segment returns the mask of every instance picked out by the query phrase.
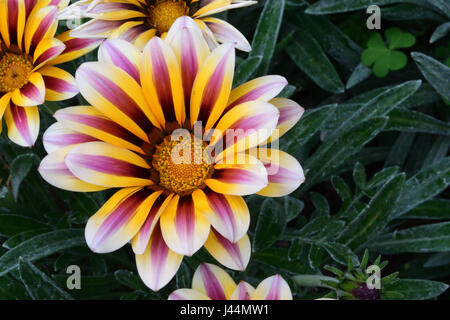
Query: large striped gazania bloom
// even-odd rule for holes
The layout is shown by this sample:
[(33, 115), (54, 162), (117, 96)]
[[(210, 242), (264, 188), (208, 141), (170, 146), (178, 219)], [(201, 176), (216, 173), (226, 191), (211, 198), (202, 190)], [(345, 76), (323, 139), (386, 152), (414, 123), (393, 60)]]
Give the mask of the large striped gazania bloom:
[(244, 36), (234, 27), (225, 21), (210, 16), (217, 13), (236, 8), (248, 6), (256, 3), (258, 1), (242, 0), (81, 0), (69, 7), (60, 15), (60, 19), (76, 19), (80, 17), (91, 18), (93, 19), (74, 29), (71, 34), (75, 37), (86, 38), (98, 37), (103, 38), (121, 38), (133, 43), (140, 48), (144, 47), (148, 40), (155, 36), (164, 37), (176, 19), (182, 16), (188, 16), (193, 17), (201, 28), (206, 39), (211, 47), (215, 47), (219, 43), (230, 41), (236, 43), (237, 48), (244, 51), (251, 51), (250, 45)]
[(59, 0), (0, 0), (0, 132), (2, 127), (1, 119), (4, 118), (8, 128), (8, 136), (14, 142), (22, 146), (32, 146), (36, 140), (39, 132), (39, 112), (37, 106), (47, 101), (55, 101), (64, 100), (75, 96), (78, 92), (74, 78), (67, 72), (53, 65), (72, 60), (91, 50), (100, 43), (95, 39), (85, 40), (72, 38), (66, 33), (54, 37), (58, 25), (57, 14), (60, 9), (66, 7), (69, 1)]
[[(304, 180), (302, 168), (294, 158), (282, 151), (265, 149), (260, 159), (247, 155), (243, 146), (254, 147), (266, 141), (277, 127), (282, 134), (298, 121), (304, 110), (295, 102), (285, 99), (273, 99), (288, 83), (281, 76), (268, 76), (256, 79), (231, 90), (235, 63), (235, 52), (232, 44), (223, 44), (211, 52), (198, 27), (190, 17), (181, 17), (172, 27), (165, 40), (153, 37), (142, 52), (125, 40), (112, 39), (105, 41), (99, 48), (99, 61), (82, 64), (76, 72), (76, 80), (82, 95), (92, 105), (64, 108), (55, 113), (56, 122), (44, 134), (44, 145), (49, 154), (42, 162), (39, 169), (42, 176), (50, 183), (63, 189), (75, 191), (97, 191), (109, 188), (120, 188), (87, 223), (85, 235), (87, 243), (94, 252), (105, 253), (118, 249), (131, 240), (140, 276), (150, 289), (157, 290), (167, 284), (177, 271), (184, 255), (191, 256), (204, 245), (211, 255), (224, 265), (234, 270), (244, 270), (250, 258), (250, 242), (246, 233), (249, 226), (249, 209), (241, 196), (257, 193), (266, 196), (283, 196), (295, 190)], [(228, 140), (229, 136), (224, 136), (212, 143), (192, 138), (191, 128), (198, 127), (203, 131), (214, 128), (221, 133), (227, 129), (242, 130), (246, 133), (220, 154), (192, 163), (179, 163), (170, 156), (180, 147), (195, 144), (194, 150), (206, 151), (207, 147)], [(242, 153), (247, 162), (235, 163), (220, 158), (230, 150)], [(183, 127), (190, 134), (182, 141), (172, 140), (171, 133)], [(266, 169), (266, 164), (278, 167), (271, 176)], [(189, 160), (196, 156), (187, 151)]]
[(178, 289), (169, 295), (169, 300), (292, 300), (292, 294), (289, 286), (285, 280), (279, 275), (275, 275), (265, 279), (258, 285), (256, 289), (251, 285), (245, 281), (241, 281), (236, 285), (235, 281), (222, 269), (212, 264), (203, 263), (196, 270), (193, 277), (191, 289)]

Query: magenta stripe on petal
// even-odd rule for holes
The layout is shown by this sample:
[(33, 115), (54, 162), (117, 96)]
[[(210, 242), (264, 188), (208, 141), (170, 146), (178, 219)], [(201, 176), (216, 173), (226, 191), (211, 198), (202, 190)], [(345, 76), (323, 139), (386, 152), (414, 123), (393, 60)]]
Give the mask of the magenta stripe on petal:
[[(208, 82), (203, 93), (201, 106), (200, 109), (199, 120), (206, 122), (214, 107), (216, 103), (219, 96), (221, 87), (223, 83), (224, 78), (227, 59), (229, 53), (226, 53), (223, 57), (221, 62), (217, 66), (211, 77)], [(231, 48), (234, 50), (234, 47)]]
[(87, 39), (76, 38), (65, 41), (64, 43), (66, 46), (65, 51), (64, 49), (63, 54), (79, 50), (81, 50), (91, 45), (96, 43), (98, 44), (103, 40), (101, 39)]
[(118, 38), (121, 39), (125, 40), (129, 42), (134, 42), (140, 35), (146, 31), (148, 31), (147, 27), (143, 25), (138, 25), (130, 28), (120, 35)]
[(246, 286), (245, 282), (241, 281), (238, 285), (237, 290), (238, 288), (238, 300), (250, 300), (251, 298)]
[(81, 66), (77, 72), (82, 72), (83, 78), (88, 80), (93, 87), (110, 102), (114, 105), (134, 121), (138, 126), (144, 130), (147, 130), (153, 126), (150, 121), (133, 99), (111, 80), (99, 73), (92, 70), (86, 72)]
[(38, 0), (24, 0), (25, 2), (26, 15), (28, 18), (28, 16)]
[(279, 119), (278, 124), (279, 125), (285, 122), (298, 115), (301, 111), (302, 110), (295, 106), (291, 106), (293, 107), (285, 107), (280, 109), (280, 115)]
[(75, 133), (71, 134), (48, 135), (44, 135), (44, 142), (57, 146), (62, 147), (77, 144), (89, 142), (98, 141), (98, 140), (90, 136), (78, 133)]
[(259, 175), (253, 172), (241, 169), (235, 168), (228, 168), (226, 169), (216, 170), (214, 174), (213, 178), (225, 183), (244, 184), (258, 184), (256, 185), (266, 184), (265, 177)]
[(108, 216), (98, 229), (92, 241), (91, 248), (95, 251), (107, 238), (111, 236), (115, 233), (121, 228), (125, 226), (135, 215), (137, 213), (137, 209), (142, 203), (149, 195), (151, 191), (145, 189), (141, 189), (124, 200), (116, 206), (113, 210)]
[(68, 154), (66, 157), (66, 161), (68, 161), (72, 164), (78, 166), (91, 170), (107, 174), (125, 177), (135, 177), (145, 179), (149, 178), (150, 171), (147, 169), (130, 163), (122, 160), (116, 159), (110, 157), (97, 155), (75, 154)]
[(248, 92), (239, 98), (227, 107), (227, 111), (233, 107), (237, 105), (245, 102), (257, 100), (258, 99), (263, 95), (269, 91), (270, 91), (278, 87), (283, 88), (286, 84), (286, 82), (271, 82), (273, 83), (268, 83)]
[(173, 121), (175, 118), (175, 110), (173, 102), (172, 90), (170, 78), (170, 75), (166, 61), (161, 48), (157, 41), (154, 41), (155, 44), (150, 51), (151, 53), (153, 79), (160, 104), (163, 109), (166, 122), (167, 121)]
[(132, 4), (122, 3), (100, 3), (96, 5), (87, 13), (92, 13), (96, 14), (110, 12), (126, 10), (130, 10), (139, 11), (138, 7)]
[(189, 118), (190, 116), (190, 99), (194, 82), (197, 74), (199, 65), (198, 60), (197, 54), (194, 45), (194, 40), (191, 33), (186, 28), (182, 28), (182, 37), (186, 40), (182, 42), (181, 66), (183, 89), (185, 97), (185, 101), (186, 117)]
[(37, 66), (46, 61), (59, 55), (65, 50), (65, 46), (64, 45), (60, 45), (60, 46), (51, 47), (40, 55), (34, 64)]
[(139, 83), (140, 83), (140, 77), (139, 72), (137, 69), (123, 53), (112, 45), (111, 42), (107, 41), (103, 44), (103, 49), (105, 49), (106, 50), (108, 55), (111, 59), (114, 65), (115, 65), (125, 71), (131, 76)]
[(193, 248), (193, 237), (195, 229), (195, 211), (193, 202), (191, 196), (185, 196), (180, 198), (177, 208), (177, 212), (175, 220), (176, 226), (177, 234), (180, 239), (182, 243), (184, 243), (186, 248)]
[(34, 47), (36, 47), (40, 41), (41, 41), (52, 24), (55, 21), (58, 10), (58, 8), (57, 7), (53, 7), (51, 11), (42, 19), (32, 38), (32, 43)]
[(16, 43), (17, 41), (17, 34), (18, 14), (18, 9), (19, 11), (18, 4), (19, 0), (9, 0), (8, 3), (8, 9), (7, 7), (8, 13), (8, 27), (10, 35), (10, 42), (12, 43)]
[(25, 107), (21, 107), (14, 105), (11, 101), (10, 105), (10, 109), (14, 123), (17, 128), (17, 129), (22, 137), (29, 146), (33, 145), (35, 143), (34, 142), (31, 136), (26, 112), (24, 108)]
[(158, 280), (162, 278), (161, 275), (164, 271), (164, 269), (169, 252), (169, 249), (164, 240), (161, 231), (159, 223), (154, 230), (152, 236), (152, 241), (150, 251), (151, 249), (151, 259), (152, 271), (157, 274), (152, 275), (153, 278)]
[(208, 190), (206, 193), (209, 204), (213, 210), (220, 218), (224, 225), (227, 227), (229, 236), (233, 239), (235, 238), (236, 234), (235, 235), (236, 223), (232, 209), (224, 195)]
[(207, 264), (202, 264), (199, 266), (205, 289), (207, 296), (213, 300), (225, 300), (227, 299), (222, 287), (220, 283), (216, 277)]
[(279, 275), (275, 275), (268, 293), (266, 297), (266, 300), (280, 300), (280, 296), (281, 294), (280, 290), (281, 282), (281, 276)]
[(165, 197), (160, 196), (155, 202), (152, 206), (144, 224), (141, 228), (139, 232), (139, 237), (140, 245), (144, 248), (146, 247), (151, 235), (151, 227), (153, 224), (155, 220), (157, 214), (159, 210), (165, 199)]
[(59, 162), (61, 163), (56, 163), (48, 164), (50, 163), (41, 164), (41, 169), (46, 172), (48, 172), (48, 174), (61, 175), (73, 176), (72, 172), (71, 172), (65, 164), (64, 162)]
[(40, 104), (44, 102), (44, 97), (42, 93), (39, 89), (39, 88), (35, 86), (32, 82), (28, 82), (27, 84), (23, 86), (20, 90), (20, 93), (37, 104)]
[(288, 170), (288, 169), (277, 165), (274, 163), (265, 163), (264, 166), (266, 167), (268, 174), (268, 181), (271, 183), (287, 183), (291, 181), (295, 182), (303, 179), (304, 178), (296, 173), (296, 172)]
[(215, 236), (216, 236), (217, 240), (221, 245), (230, 255), (240, 270), (244, 271), (246, 267), (246, 263), (242, 260), (242, 255), (238, 243), (234, 243), (234, 244), (227, 239), (225, 238), (218, 232), (215, 229), (211, 228), (211, 232), (214, 232)]
[(57, 78), (49, 76), (43, 76), (44, 81), (45, 83), (46, 89), (52, 90), (61, 93), (74, 93), (74, 94), (78, 93), (78, 88), (74, 85), (62, 79)]

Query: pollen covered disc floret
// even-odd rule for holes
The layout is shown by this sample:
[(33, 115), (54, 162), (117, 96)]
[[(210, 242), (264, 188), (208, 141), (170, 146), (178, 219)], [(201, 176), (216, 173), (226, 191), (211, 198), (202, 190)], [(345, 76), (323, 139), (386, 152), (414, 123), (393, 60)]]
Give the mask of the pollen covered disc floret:
[(157, 29), (160, 34), (168, 31), (176, 19), (189, 13), (189, 8), (184, 0), (157, 0), (154, 5), (149, 6), (148, 11), (148, 21), (149, 25)]
[(156, 151), (153, 156), (152, 166), (159, 174), (159, 185), (172, 192), (183, 195), (191, 193), (197, 189), (205, 187), (204, 180), (212, 176), (214, 169), (211, 161), (204, 157), (204, 152), (207, 144), (191, 135), (190, 139), (184, 139), (181, 137), (177, 139), (173, 139), (169, 136), (164, 139), (162, 143), (158, 146)]
[(4, 53), (0, 61), (0, 93), (10, 92), (16, 89), (20, 89), (28, 82), (29, 76), (32, 71), (33, 65), (30, 60), (26, 55), (21, 55), (10, 53)]

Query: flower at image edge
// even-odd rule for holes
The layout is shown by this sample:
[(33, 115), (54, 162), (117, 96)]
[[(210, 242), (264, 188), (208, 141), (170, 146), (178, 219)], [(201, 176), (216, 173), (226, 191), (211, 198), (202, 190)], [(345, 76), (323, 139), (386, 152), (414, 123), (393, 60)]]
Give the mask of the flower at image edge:
[[(84, 63), (77, 71), (76, 79), (82, 95), (92, 105), (71, 107), (59, 110), (55, 114), (56, 122), (44, 134), (44, 146), (49, 154), (41, 162), (39, 170), (43, 178), (52, 185), (67, 190), (82, 192), (98, 191), (110, 188), (120, 188), (87, 223), (85, 235), (87, 243), (94, 252), (105, 253), (119, 249), (131, 240), (139, 274), (147, 286), (154, 290), (164, 287), (176, 274), (184, 255), (191, 256), (203, 246), (220, 263), (233, 270), (244, 270), (250, 258), (251, 248), (247, 232), (250, 221), (249, 210), (242, 196), (256, 193), (264, 196), (277, 197), (286, 195), (297, 189), (304, 180), (303, 170), (296, 159), (282, 151), (258, 146), (265, 143), (273, 132), (284, 133), (297, 123), (305, 110), (291, 100), (276, 97), (288, 83), (281, 76), (267, 76), (255, 79), (232, 90), (235, 56), (233, 44), (223, 44), (211, 52), (199, 28), (191, 18), (183, 17), (177, 20), (164, 40), (154, 36), (142, 52), (130, 43), (123, 40), (113, 39), (105, 41), (99, 49), (99, 62)], [(223, 152), (208, 159), (200, 157), (200, 162), (176, 163), (171, 156), (178, 148), (193, 146), (186, 155), (195, 158), (197, 151), (205, 152), (208, 148), (231, 141), (226, 129), (251, 133), (240, 137)], [(210, 128), (225, 134), (212, 141), (200, 140), (194, 133), (200, 123), (200, 136)], [(188, 133), (185, 140), (172, 139), (172, 134), (182, 129)], [(236, 163), (227, 161), (230, 149), (233, 156), (247, 161)], [(254, 157), (241, 146), (258, 150)], [(279, 170), (267, 170), (274, 167)]]
[(72, 75), (54, 65), (72, 60), (81, 56), (100, 44), (99, 39), (72, 39), (67, 32), (55, 37), (58, 24), (57, 15), (59, 10), (67, 6), (68, 1), (56, 0), (52, 1), (48, 0), (2, 0), (0, 4), (0, 132), (2, 128), (1, 120), (4, 119), (8, 129), (8, 136), (14, 143), (26, 147), (33, 146), (38, 136), (40, 123), (38, 106), (46, 101), (58, 101), (71, 98), (79, 92)]
[(70, 35), (81, 38), (117, 38), (126, 40), (133, 43), (138, 47), (142, 49), (148, 41), (155, 36), (165, 37), (168, 31), (177, 18), (184, 16), (191, 16), (201, 28), (206, 39), (211, 47), (216, 47), (220, 42), (234, 42), (238, 50), (251, 51), (250, 45), (244, 36), (232, 25), (220, 19), (209, 17), (214, 14), (232, 9), (239, 8), (255, 4), (258, 1), (242, 0), (157, 0), (139, 1), (131, 0), (109, 1), (83, 0), (75, 3), (62, 12), (59, 19), (76, 19), (80, 17), (91, 18), (91, 20), (74, 29)]

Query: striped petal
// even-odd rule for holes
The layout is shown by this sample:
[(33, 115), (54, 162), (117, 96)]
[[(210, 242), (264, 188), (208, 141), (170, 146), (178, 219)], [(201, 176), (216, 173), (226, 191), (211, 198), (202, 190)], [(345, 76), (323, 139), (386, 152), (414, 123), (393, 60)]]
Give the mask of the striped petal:
[(202, 121), (205, 125), (205, 129), (210, 129), (216, 122), (222, 114), (226, 106), (231, 91), (233, 79), (235, 62), (235, 53), (234, 46), (228, 43), (217, 47), (208, 57), (201, 67), (198, 73), (193, 86), (190, 108), (191, 126), (197, 121)]
[(151, 289), (155, 291), (159, 290), (169, 283), (172, 278), (174, 277), (180, 266), (184, 255), (177, 254), (169, 248), (165, 242), (161, 232), (159, 223), (154, 230), (144, 254), (140, 255), (136, 255), (136, 263), (139, 274), (144, 283)]
[(142, 139), (148, 142), (147, 132), (152, 128), (152, 124), (158, 124), (146, 103), (140, 86), (129, 74), (115, 66), (107, 63), (95, 62), (90, 62), (84, 64), (79, 67), (76, 73), (76, 80), (81, 93), (86, 100), (93, 106), (108, 117), (133, 133)]
[(70, 191), (79, 192), (89, 192), (105, 190), (106, 188), (87, 183), (74, 176), (68, 168), (65, 162), (65, 158), (68, 153), (74, 146), (68, 146), (66, 147), (55, 151), (46, 156), (41, 162), (38, 171), (45, 181), (58, 188)]
[(205, 244), (205, 248), (215, 259), (223, 265), (233, 270), (244, 271), (246, 268), (249, 262), (251, 254), (251, 246), (250, 241), (247, 235), (246, 235), (237, 242), (233, 243), (228, 240), (222, 236), (216, 231), (212, 229), (208, 238)]
[(270, 103), (278, 108), (280, 112), (280, 117), (279, 117), (277, 126), (278, 132), (277, 131), (278, 138), (280, 137), (290, 130), (301, 118), (305, 111), (301, 106), (294, 101), (289, 99), (281, 98), (276, 98), (269, 101)]
[(278, 95), (288, 83), (284, 77), (275, 75), (270, 75), (257, 78), (239, 86), (232, 90), (228, 103), (227, 110), (229, 110), (234, 107), (245, 102), (254, 101), (260, 101), (267, 102)]
[(191, 94), (194, 82), (199, 69), (210, 53), (209, 47), (205, 40), (199, 27), (190, 17), (182, 17), (177, 19), (167, 34), (165, 41), (170, 45), (174, 52), (181, 67), (181, 73), (184, 96), (186, 117), (190, 118), (190, 111), (189, 109)]
[(166, 196), (161, 195), (153, 204), (147, 217), (145, 222), (141, 228), (132, 241), (132, 247), (135, 254), (139, 255), (145, 253), (146, 249), (155, 227), (159, 221), (159, 218), (171, 200), (173, 195)]
[(193, 16), (197, 18), (211, 15), (232, 9), (248, 6), (252, 5), (257, 3), (257, 1), (241, 0), (200, 0), (200, 8)]
[(178, 289), (170, 294), (168, 298), (168, 300), (211, 300), (208, 296), (203, 293), (200, 292), (192, 289)]
[[(139, 50), (143, 51), (143, 50), (148, 42), (155, 36), (157, 32), (156, 29), (150, 29), (138, 34), (134, 39), (133, 43)], [(124, 37), (128, 38), (128, 33), (124, 33), (118, 38), (123, 39)], [(129, 38), (133, 38), (132, 36)]]
[(164, 123), (177, 120), (179, 124), (183, 123), (185, 118), (183, 89), (180, 68), (176, 57), (173, 51), (166, 42), (157, 37), (153, 37), (149, 42), (145, 48), (142, 63), (141, 81), (144, 93), (148, 103), (154, 111), (157, 118), (160, 123)]
[(13, 90), (11, 98), (15, 105), (26, 107), (36, 106), (44, 103), (45, 99), (45, 83), (41, 74), (37, 72), (33, 72), (29, 77), (29, 82), (19, 89)]
[(70, 73), (59, 68), (51, 66), (47, 66), (40, 69), (39, 72), (43, 77), (46, 89), (45, 100), (50, 101), (57, 101), (66, 100), (71, 98), (77, 95), (79, 91), (74, 78)]
[(85, 236), (87, 244), (91, 250), (97, 253), (108, 253), (119, 249), (132, 239), (142, 226), (152, 205), (161, 192), (154, 192), (148, 189), (136, 188), (124, 188), (115, 193), (88, 221), (85, 230)]
[(55, 118), (69, 128), (75, 131), (89, 135), (99, 140), (106, 142), (115, 146), (124, 148), (144, 154), (145, 153), (141, 148), (143, 141), (139, 138), (115, 122), (111, 120), (91, 106), (80, 106), (76, 107), (70, 107), (58, 110), (54, 115)]
[(258, 286), (252, 296), (252, 300), (292, 300), (292, 294), (288, 284), (280, 275), (275, 275), (262, 281)]
[(89, 142), (74, 147), (69, 153), (66, 158), (66, 163), (72, 173), (79, 178), (90, 183), (106, 187), (121, 187), (144, 186), (153, 184), (149, 179), (150, 173), (150, 167), (143, 158), (129, 150), (111, 145), (103, 142)]
[(9, 106), (10, 104), (10, 93), (6, 93), (2, 95), (0, 99), (0, 122), (3, 117), (4, 113)]
[(231, 155), (235, 153), (241, 152), (254, 147), (266, 141), (272, 134), (278, 122), (279, 114), (279, 110), (269, 103), (257, 101), (250, 101), (239, 105), (233, 108), (223, 116), (216, 127), (216, 131), (223, 135), (221, 139), (211, 143), (215, 146), (218, 161), (223, 158)]
[(235, 45), (236, 49), (241, 50), (247, 52), (251, 52), (251, 45), (242, 33), (237, 29), (227, 22), (220, 19), (214, 18), (203, 18), (202, 20), (206, 23), (207, 27), (211, 30), (217, 40), (222, 43), (230, 42)]
[(74, 131), (70, 129), (60, 122), (56, 122), (48, 128), (45, 132), (43, 136), (43, 144), (45, 149), (49, 154), (65, 147), (87, 142), (97, 141), (97, 139), (85, 134)]
[(142, 57), (142, 54), (135, 46), (124, 40), (115, 39), (106, 40), (100, 47), (98, 54), (98, 60), (101, 62), (105, 62), (113, 64), (117, 67), (125, 71), (134, 79), (139, 83), (140, 81), (139, 65)]
[(54, 6), (47, 6), (35, 11), (33, 10), (27, 20), (25, 28), (24, 39), (24, 43), (26, 52), (29, 53), (31, 48), (36, 48), (41, 40), (47, 38), (52, 38), (56, 30), (58, 24), (58, 20), (56, 18), (58, 11), (58, 7)]
[(70, 31), (67, 31), (55, 37), (64, 43), (65, 47), (64, 51), (58, 56), (53, 59), (49, 62), (54, 65), (63, 63), (74, 60), (94, 50), (102, 43), (103, 39), (88, 39), (74, 38), (69, 35)]
[(25, 4), (24, 0), (3, 0), (0, 4), (0, 32), (4, 42), (8, 48), (12, 44), (18, 44), (20, 49), (22, 49), (22, 39), (24, 31), (26, 16)]
[(258, 158), (264, 165), (267, 172), (269, 184), (263, 189), (256, 193), (260, 195), (270, 197), (279, 197), (288, 195), (297, 189), (305, 180), (303, 169), (297, 160), (290, 155), (282, 151), (275, 149), (260, 148), (258, 151)]
[(213, 300), (229, 300), (233, 292), (236, 288), (236, 285), (234, 281), (225, 271), (218, 267), (214, 265), (206, 263), (202, 263), (197, 269), (194, 274), (192, 282), (192, 289), (203, 293)]
[(55, 38), (46, 38), (41, 41), (35, 49), (34, 54), (33, 62), (35, 66), (33, 70), (37, 70), (54, 58), (61, 54), (65, 50), (65, 46), (63, 42)]
[(212, 178), (205, 180), (205, 184), (214, 191), (218, 193), (230, 195), (248, 195), (256, 193), (268, 185), (268, 179), (266, 170), (262, 162), (255, 158), (249, 155), (245, 156), (239, 153), (239, 159), (229, 160), (224, 158), (223, 162), (215, 165), (215, 170)]
[(225, 238), (234, 243), (241, 239), (247, 232), (250, 222), (250, 216), (248, 208), (243, 198), (239, 196), (235, 196), (219, 194), (210, 190), (203, 191), (199, 189), (193, 193), (193, 198), (195, 203), (195, 207), (206, 217), (214, 228)]
[(116, 29), (120, 27), (123, 23), (123, 21), (115, 21), (99, 20), (93, 19), (70, 31), (70, 36), (76, 38), (109, 38)]
[(19, 145), (25, 147), (29, 147), (33, 146), (38, 136), (40, 123), (39, 112), (37, 107), (20, 107), (11, 102), (9, 108), (6, 108), (4, 115), (4, 119), (6, 124), (8, 128), (8, 136), (10, 140)]
[(141, 11), (139, 7), (133, 4), (129, 3), (125, 1), (119, 2), (107, 2), (99, 3), (88, 10), (86, 10), (85, 15), (87, 17), (100, 20), (127, 20), (129, 19), (145, 17), (145, 14)]
[(196, 212), (194, 204), (191, 196), (185, 196), (181, 197), (176, 194), (160, 217), (161, 228), (164, 239), (168, 246), (174, 251), (183, 255), (191, 256), (201, 248), (207, 239), (210, 229), (210, 225), (207, 219), (197, 212)]
[(233, 293), (230, 299), (231, 300), (251, 300), (251, 296), (252, 296), (255, 290), (255, 288), (246, 282), (245, 281), (241, 281)]

